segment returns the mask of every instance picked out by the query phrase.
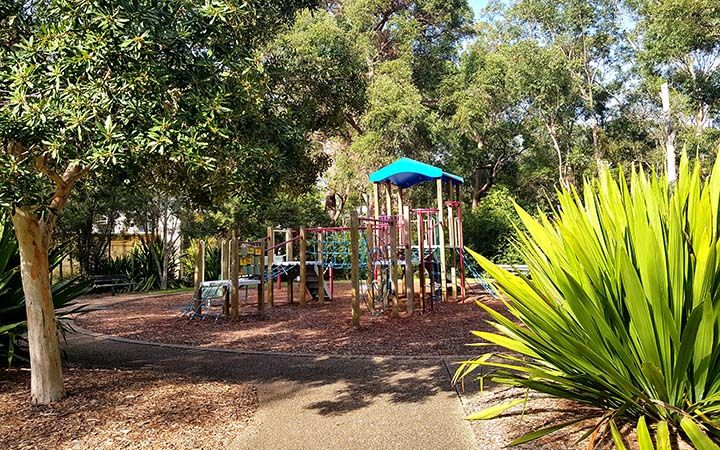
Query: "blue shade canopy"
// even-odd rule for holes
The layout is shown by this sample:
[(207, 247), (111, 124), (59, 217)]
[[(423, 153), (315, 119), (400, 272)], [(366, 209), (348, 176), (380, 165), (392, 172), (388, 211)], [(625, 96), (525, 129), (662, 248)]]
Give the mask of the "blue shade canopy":
[(389, 182), (401, 188), (408, 188), (417, 184), (432, 180), (440, 179), (462, 184), (465, 182), (462, 177), (442, 171), (440, 168), (411, 159), (403, 157), (371, 174), (369, 178), (371, 182), (376, 183)]

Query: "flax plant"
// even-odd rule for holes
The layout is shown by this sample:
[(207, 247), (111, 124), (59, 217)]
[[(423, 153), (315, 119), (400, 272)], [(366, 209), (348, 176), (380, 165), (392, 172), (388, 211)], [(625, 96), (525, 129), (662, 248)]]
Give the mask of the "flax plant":
[[(676, 184), (670, 186), (665, 178), (633, 170), (629, 184), (621, 172), (616, 179), (607, 171), (585, 184), (580, 193), (571, 189), (558, 192), (558, 207), (551, 218), (539, 212), (536, 219), (516, 205), (524, 230), (518, 230), (518, 247), (529, 268), (529, 277), (507, 272), (476, 253), (470, 252), (492, 277), (510, 314), (509, 318), (479, 302), (489, 314), (496, 332), (473, 332), (482, 342), (475, 345), (500, 347), (504, 350), (462, 362), (455, 375), (456, 380), (476, 375), (475, 368), (484, 367), (497, 382), (518, 386), (599, 408), (584, 438), (610, 437), (618, 448), (624, 449), (626, 444), (619, 430), (629, 421), (636, 430), (639, 449), (670, 449), (670, 436), (682, 436), (699, 449), (719, 449), (720, 431), (720, 162), (707, 177), (683, 156)], [(532, 431), (510, 444), (526, 443), (577, 422), (571, 421)], [(525, 400), (519, 399), (472, 414), (468, 419), (490, 419)]]

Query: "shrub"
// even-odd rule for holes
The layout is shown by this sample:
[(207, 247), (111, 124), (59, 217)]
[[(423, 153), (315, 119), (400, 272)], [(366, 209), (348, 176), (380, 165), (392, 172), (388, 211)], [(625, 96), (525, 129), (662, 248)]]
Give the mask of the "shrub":
[[(124, 255), (105, 260), (100, 264), (96, 275), (106, 275), (125, 274), (132, 284), (130, 290), (137, 292), (145, 292), (161, 289), (161, 280), (151, 252), (155, 251), (159, 256), (161, 243), (158, 242), (155, 249), (143, 243), (139, 245), (135, 245), (130, 252)], [(177, 263), (173, 255), (171, 255), (168, 270), (168, 282), (167, 289), (176, 289), (184, 286), (183, 281), (177, 278)]]
[[(220, 279), (221, 269), (221, 251), (219, 243), (216, 239), (211, 238), (206, 240), (205, 255), (205, 267), (204, 280), (216, 280)], [(184, 279), (180, 281), (191, 287), (194, 283), (195, 260), (198, 250), (198, 241), (193, 239), (187, 249), (182, 252), (180, 261), (183, 267)]]
[(514, 229), (519, 223), (513, 208), (514, 200), (506, 186), (498, 185), (493, 188), (487, 196), (482, 199), (477, 208), (473, 210), (463, 211), (463, 231), (465, 245), (474, 249), (480, 254), (497, 263), (519, 263), (519, 256), (512, 245), (512, 237), (514, 233)]
[[(686, 436), (699, 449), (717, 449), (720, 438), (720, 226), (720, 161), (708, 178), (703, 180), (698, 166), (691, 169), (685, 156), (681, 161), (677, 183), (669, 188), (667, 179), (633, 171), (629, 187), (622, 174), (617, 182), (605, 171), (596, 181), (586, 183), (581, 193), (564, 191), (559, 194), (559, 207), (552, 221), (540, 212), (538, 221), (516, 206), (526, 231), (519, 233), (519, 249), (530, 270), (530, 279), (510, 274), (479, 255), (474, 255), (496, 282), (514, 321), (481, 304), (492, 317), (496, 333), (474, 332), (485, 341), (509, 351), (467, 361), (457, 370), (456, 379), (471, 374), (476, 367), (489, 367), (495, 380), (591, 405), (602, 409), (593, 424), (597, 435), (609, 433), (619, 448), (625, 448), (615, 424), (620, 419), (636, 422), (640, 449), (653, 448), (647, 429), (653, 429), (658, 447), (664, 449), (671, 428)], [(494, 417), (515, 404), (517, 400), (471, 416), (477, 418)], [(524, 442), (561, 428), (563, 424), (534, 432), (513, 442)]]

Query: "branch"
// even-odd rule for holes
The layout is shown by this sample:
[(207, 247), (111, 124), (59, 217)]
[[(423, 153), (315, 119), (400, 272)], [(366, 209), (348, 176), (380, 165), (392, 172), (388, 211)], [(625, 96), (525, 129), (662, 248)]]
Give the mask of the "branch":
[(56, 172), (47, 166), (47, 159), (45, 155), (40, 155), (35, 158), (35, 166), (37, 170), (45, 175), (53, 181), (58, 189), (60, 189), (64, 187), (66, 183), (64, 179)]
[(364, 131), (359, 125), (353, 117), (348, 113), (345, 114), (347, 122), (352, 126), (353, 130), (354, 129), (360, 134), (364, 134)]

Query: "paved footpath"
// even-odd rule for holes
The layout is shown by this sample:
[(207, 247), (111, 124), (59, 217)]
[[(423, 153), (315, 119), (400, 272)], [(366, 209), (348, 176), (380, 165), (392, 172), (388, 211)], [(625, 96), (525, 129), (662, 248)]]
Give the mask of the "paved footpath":
[(176, 346), (151, 345), (83, 332), (69, 335), (65, 346), (69, 362), (91, 367), (140, 368), (231, 382), (249, 383), (257, 386), (260, 406), (247, 431), (230, 443), (229, 449), (334, 449), (477, 449), (470, 426), (462, 418), (464, 414), (460, 400), (450, 385), (450, 375), (445, 361), (439, 358), (422, 360), (391, 357), (363, 358), (341, 357), (316, 357), (245, 353), (227, 350), (200, 349)]

